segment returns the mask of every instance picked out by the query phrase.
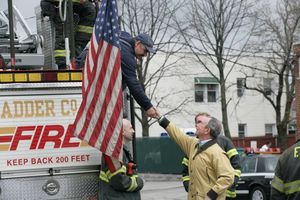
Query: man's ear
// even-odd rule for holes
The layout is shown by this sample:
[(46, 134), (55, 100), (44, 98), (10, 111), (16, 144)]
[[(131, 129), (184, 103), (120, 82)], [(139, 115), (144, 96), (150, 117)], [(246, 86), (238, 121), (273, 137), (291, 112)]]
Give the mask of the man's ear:
[(205, 134), (210, 134), (211, 130), (209, 127), (205, 127), (207, 128), (207, 133)]

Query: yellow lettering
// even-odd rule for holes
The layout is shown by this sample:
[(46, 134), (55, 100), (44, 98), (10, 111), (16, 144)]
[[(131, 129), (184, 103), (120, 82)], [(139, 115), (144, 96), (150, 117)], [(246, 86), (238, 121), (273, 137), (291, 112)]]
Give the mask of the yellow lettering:
[(54, 101), (52, 100), (47, 100), (45, 101), (46, 107), (46, 116), (55, 116), (54, 107)]
[(41, 100), (37, 100), (36, 102), (35, 100), (36, 112), (36, 117), (43, 117), (44, 115), (44, 110), (42, 109), (44, 104), (45, 103)]
[(34, 115), (34, 106), (33, 101), (24, 101), (25, 111), (25, 117), (33, 117)]
[(66, 108), (68, 104), (69, 106), (69, 101), (67, 100), (62, 100), (61, 103), (61, 112), (63, 116), (68, 116), (70, 113), (70, 111), (67, 111)]
[(20, 100), (13, 101), (13, 99), (10, 103), (10, 101), (4, 101), (3, 104), (2, 109), (1, 118), (23, 118), (42, 117), (50, 117), (55, 116), (55, 101), (53, 100), (26, 100), (22, 101)]
[(2, 114), (1, 113), (1, 118), (12, 118), (12, 114), (10, 110), (9, 105), (7, 101), (5, 101), (3, 105)]
[(74, 115), (77, 111), (77, 101), (74, 99), (73, 99), (70, 101), (71, 105), (71, 110), (73, 113)]
[(15, 101), (13, 102), (15, 111), (14, 116), (14, 118), (19, 118), (23, 117), (23, 103), (20, 101)]
[(294, 150), (294, 158), (298, 158), (299, 156), (300, 147), (295, 147)]

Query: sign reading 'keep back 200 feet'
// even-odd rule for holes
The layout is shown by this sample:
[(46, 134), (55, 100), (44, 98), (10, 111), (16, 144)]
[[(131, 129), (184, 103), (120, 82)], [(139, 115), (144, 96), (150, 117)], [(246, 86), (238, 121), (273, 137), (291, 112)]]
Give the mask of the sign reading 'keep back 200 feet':
[(24, 95), (16, 94), (1, 96), (0, 101), (0, 171), (45, 168), (73, 166), (100, 165), (101, 156), (100, 152), (96, 149), (89, 146), (84, 142), (74, 137), (70, 130), (81, 101), (81, 92), (79, 88), (78, 93), (58, 93), (54, 90), (39, 91), (35, 90), (28, 94)]

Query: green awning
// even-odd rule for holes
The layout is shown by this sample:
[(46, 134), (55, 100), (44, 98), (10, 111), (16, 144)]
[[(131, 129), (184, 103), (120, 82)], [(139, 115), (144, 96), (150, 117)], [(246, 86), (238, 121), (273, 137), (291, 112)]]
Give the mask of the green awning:
[(197, 84), (218, 84), (218, 82), (216, 78), (212, 77), (195, 77), (194, 79), (194, 83)]

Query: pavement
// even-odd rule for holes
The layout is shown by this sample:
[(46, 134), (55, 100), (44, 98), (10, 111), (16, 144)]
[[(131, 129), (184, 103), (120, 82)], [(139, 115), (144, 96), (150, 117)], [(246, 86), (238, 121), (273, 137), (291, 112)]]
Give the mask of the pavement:
[(141, 199), (144, 200), (186, 200), (187, 198), (187, 194), (184, 189), (181, 180), (181, 175), (158, 174), (139, 174), (139, 176), (143, 178), (145, 182), (144, 183), (144, 187), (141, 191)]

